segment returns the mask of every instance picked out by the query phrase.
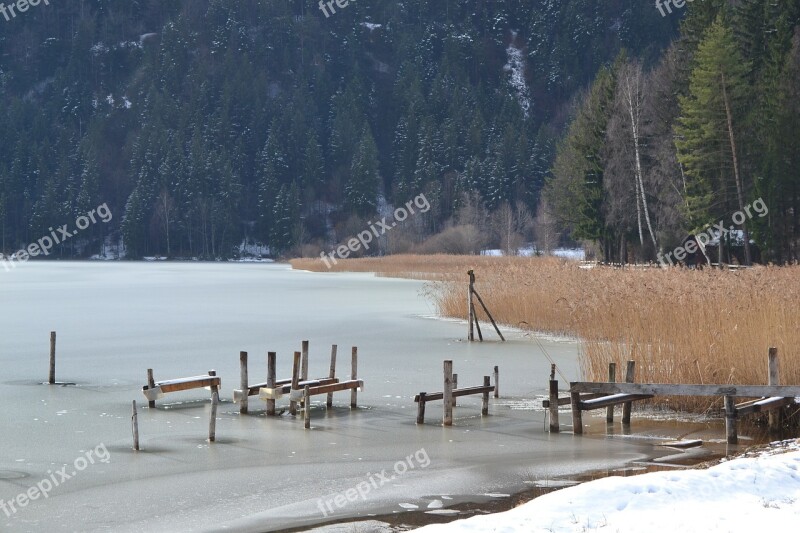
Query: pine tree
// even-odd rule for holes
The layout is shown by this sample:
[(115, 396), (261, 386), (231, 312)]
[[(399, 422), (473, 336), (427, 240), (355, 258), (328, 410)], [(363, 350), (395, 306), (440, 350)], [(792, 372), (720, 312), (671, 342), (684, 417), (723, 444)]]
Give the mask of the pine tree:
[(360, 141), (354, 155), (345, 189), (345, 204), (348, 210), (360, 216), (368, 216), (375, 213), (380, 184), (378, 154), (374, 139), (368, 125), (364, 124)]

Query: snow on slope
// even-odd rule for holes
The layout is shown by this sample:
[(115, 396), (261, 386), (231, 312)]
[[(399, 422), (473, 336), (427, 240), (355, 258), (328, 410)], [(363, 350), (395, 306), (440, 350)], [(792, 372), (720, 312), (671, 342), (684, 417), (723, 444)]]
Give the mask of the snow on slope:
[(498, 533), (571, 532), (599, 531), (636, 533), (715, 532), (776, 532), (797, 531), (800, 523), (800, 440), (773, 444), (770, 449), (752, 456), (731, 460), (704, 470), (657, 472), (631, 477), (612, 477), (594, 481), (548, 494), (507, 512), (479, 516), (442, 525), (432, 525), (415, 530), (425, 533), (494, 532)]
[(525, 117), (527, 118), (531, 107), (530, 92), (525, 79), (525, 60), (523, 51), (514, 44), (518, 35), (516, 31), (512, 31), (512, 40), (506, 51), (508, 59), (508, 63), (504, 66), (504, 70), (510, 72), (510, 83), (514, 90)]

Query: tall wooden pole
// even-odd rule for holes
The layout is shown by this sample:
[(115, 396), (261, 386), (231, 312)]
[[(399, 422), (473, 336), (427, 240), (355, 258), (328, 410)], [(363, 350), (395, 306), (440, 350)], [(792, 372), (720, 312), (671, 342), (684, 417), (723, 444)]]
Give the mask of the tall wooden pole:
[[(294, 352), (291, 390), (293, 391), (299, 389), (299, 381), (301, 357), (301, 352)], [(296, 416), (297, 412), (297, 401), (290, 401), (289, 411), (291, 415)]]
[[(612, 361), (609, 365), (608, 374), (608, 378), (610, 383), (616, 383), (616, 363)], [(607, 406), (607, 410), (606, 419), (607, 423), (613, 423), (614, 417), (614, 406)]]
[[(329, 375), (329, 379), (335, 379), (336, 371), (336, 362), (338, 346), (335, 344), (333, 344), (331, 350), (331, 355)], [(331, 409), (333, 405), (333, 393), (328, 393), (326, 403), (326, 408)]]
[[(268, 352), (268, 358), (267, 387), (273, 389), (276, 387), (276, 352)], [(275, 416), (275, 408), (276, 404), (274, 398), (266, 402), (268, 416)]]
[[(148, 388), (151, 390), (155, 388), (155, 383), (154, 378), (153, 369), (149, 368), (151, 369), (147, 369), (147, 376)], [(150, 400), (148, 404), (148, 408), (155, 408), (156, 406), (155, 400)]]
[(469, 323), (468, 334), (468, 340), (473, 343), (474, 339), (474, 322), (475, 318), (474, 315), (473, 294), (475, 277), (473, 269), (468, 271), (469, 279), (468, 300), (467, 304), (468, 312), (468, 319)]
[(309, 363), (309, 341), (305, 339), (302, 343), (302, 362), (301, 381), (308, 381)]
[[(768, 384), (772, 386), (780, 386), (778, 351), (777, 347), (772, 347), (769, 349), (768, 360)], [(781, 409), (774, 409), (769, 411), (769, 430), (774, 432), (780, 429), (781, 423), (781, 415), (784, 409), (780, 408)]]
[[(357, 372), (358, 365), (358, 348), (354, 346), (351, 353), (351, 380), (358, 380), (358, 370)], [(351, 409), (357, 408), (357, 389), (351, 389), (351, 398), (350, 405)]]
[(48, 382), (52, 385), (56, 383), (56, 373), (55, 375), (56, 367), (56, 332), (51, 330), (50, 335), (50, 350), (49, 371), (49, 375)]
[[(217, 409), (219, 401), (219, 394), (217, 385), (211, 385), (211, 413), (209, 425), (209, 442), (215, 442), (216, 438), (216, 427)], [(209, 376), (216, 376), (216, 371), (211, 369), (208, 373)]]
[(443, 408), (443, 426), (452, 426), (453, 420), (453, 397), (452, 393), (453, 389), (453, 364), (452, 360), (445, 360), (443, 366), (444, 379)]
[[(625, 402), (623, 405), (622, 425), (629, 425), (631, 420), (632, 402)], [(625, 379), (626, 383), (634, 383), (635, 375), (635, 361), (629, 360), (627, 363), (626, 374)]]
[(495, 383), (494, 398), (499, 398), (499, 368), (498, 366), (494, 366), (494, 381)]
[(240, 400), (240, 414), (248, 414), (248, 408), (249, 387), (248, 376), (248, 353), (244, 351), (240, 351), (240, 387), (242, 392), (242, 396)]
[(132, 424), (134, 447), (135, 452), (140, 450), (139, 441), (138, 415), (137, 410), (137, 405), (135, 399), (132, 402)]

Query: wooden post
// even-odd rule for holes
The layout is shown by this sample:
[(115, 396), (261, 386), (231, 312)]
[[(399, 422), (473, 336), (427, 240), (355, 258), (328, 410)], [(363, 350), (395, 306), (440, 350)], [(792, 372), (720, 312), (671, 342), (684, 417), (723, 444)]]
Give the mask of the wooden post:
[(309, 385), (305, 385), (304, 390), (304, 425), (305, 429), (310, 429), (310, 420), (311, 422), (310, 413), (310, 409), (311, 405), (310, 398), (310, 389)]
[[(335, 379), (336, 369), (336, 362), (338, 346), (335, 344), (333, 344), (331, 350), (331, 358), (330, 365), (329, 378)], [(327, 397), (326, 406), (327, 409), (331, 409), (333, 405), (333, 393), (328, 393)]]
[(419, 394), (418, 411), (416, 424), (424, 424), (425, 410), (426, 397), (427, 393), (425, 392), (420, 392)]
[[(482, 416), (488, 416), (489, 412), (489, 392), (487, 391), (483, 393), (482, 412)], [(484, 376), (484, 381), (483, 385), (486, 387), (490, 387), (490, 380), (491, 380), (490, 376)]]
[(499, 398), (499, 368), (498, 366), (494, 366), (494, 385), (495, 383), (494, 397), (495, 399)]
[(453, 388), (453, 371), (453, 364), (452, 360), (445, 360), (443, 366), (444, 375), (443, 412), (443, 426), (452, 426), (453, 420), (453, 407), (452, 402), (453, 398), (452, 394)]
[(560, 432), (558, 396), (558, 380), (552, 378), (549, 382), (549, 404), (550, 426), (550, 432), (556, 433)]
[(737, 416), (734, 397), (727, 394), (724, 398), (727, 444), (738, 444), (737, 425)]
[[(623, 405), (623, 412), (622, 421), (623, 425), (629, 425), (631, 420), (632, 402), (625, 402)], [(627, 363), (626, 371), (626, 375), (625, 379), (626, 383), (633, 383), (635, 375), (635, 361), (629, 360)]]
[[(768, 361), (768, 385), (775, 386), (780, 385), (779, 371), (778, 350), (776, 347), (769, 348)], [(783, 408), (770, 410), (768, 414), (769, 420), (769, 430), (772, 432), (776, 432), (780, 430), (782, 419)]]
[(572, 412), (573, 428), (573, 432), (575, 435), (579, 435), (583, 434), (582, 413), (580, 406), (580, 393), (574, 392), (570, 392)]
[[(153, 372), (153, 369), (147, 369), (147, 376), (148, 388), (151, 389), (155, 388), (155, 384)], [(156, 407), (155, 400), (150, 400), (148, 406), (150, 408), (154, 408)]]
[[(616, 382), (616, 363), (614, 362), (609, 363), (608, 378), (610, 383)], [(607, 423), (613, 423), (614, 417), (614, 406), (608, 406), (607, 409), (606, 419)]]
[[(301, 357), (301, 352), (294, 352), (291, 390), (293, 391), (299, 389), (299, 381)], [(297, 401), (290, 401), (289, 411), (291, 415), (296, 416), (297, 412)]]
[(56, 362), (56, 332), (51, 330), (50, 335), (50, 346), (49, 375), (48, 382), (52, 385), (56, 383), (56, 376), (55, 372)]
[[(217, 386), (211, 386), (211, 414), (209, 428), (209, 442), (215, 442), (216, 438), (216, 426), (217, 408), (219, 401), (219, 395)], [(208, 373), (209, 376), (216, 376), (216, 371), (211, 369)]]
[[(351, 380), (357, 380), (358, 373), (357, 370), (358, 349), (354, 345), (351, 352)], [(351, 398), (350, 405), (351, 409), (357, 408), (357, 390), (352, 388), (351, 393)]]
[(140, 448), (139, 443), (139, 433), (138, 422), (137, 405), (135, 399), (132, 402), (132, 422), (133, 440), (134, 450), (138, 452)]
[[(458, 389), (458, 374), (454, 372), (453, 377), (453, 388), (454, 390)], [(454, 395), (453, 400), (453, 406), (456, 407), (457, 405), (457, 399)]]
[(308, 381), (309, 363), (309, 341), (305, 339), (302, 343), (302, 362), (301, 381)]
[(468, 339), (470, 342), (474, 342), (474, 322), (475, 318), (474, 313), (473, 296), (475, 277), (473, 269), (468, 271), (469, 278), (468, 301), (467, 305), (468, 309), (468, 318), (469, 322)]
[(244, 351), (240, 351), (240, 385), (242, 392), (242, 396), (240, 400), (240, 414), (248, 414), (248, 397), (249, 393), (248, 370), (248, 353)]
[[(275, 388), (276, 384), (276, 352), (268, 352), (267, 388)], [(274, 399), (266, 401), (267, 409), (267, 416), (275, 416), (275, 410), (276, 403)]]
[(473, 305), (472, 309), (472, 313), (474, 320), (475, 327), (477, 331), (479, 340), (481, 342), (483, 342), (482, 330), (481, 330), (478, 317), (477, 318), (477, 314)]

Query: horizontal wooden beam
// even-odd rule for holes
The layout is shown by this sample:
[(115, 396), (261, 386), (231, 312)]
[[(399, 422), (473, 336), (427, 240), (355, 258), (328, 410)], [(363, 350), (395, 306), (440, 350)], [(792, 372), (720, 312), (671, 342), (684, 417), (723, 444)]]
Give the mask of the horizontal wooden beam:
[[(493, 392), (496, 388), (493, 386), (479, 386), (475, 387), (472, 387), (453, 390), (453, 397), (458, 397), (484, 393), (487, 392)], [(438, 392), (436, 393), (426, 393), (425, 400), (426, 402), (431, 401), (443, 400), (443, 392)], [(419, 402), (419, 395), (414, 396), (414, 402)]]
[[(259, 398), (265, 401), (270, 400), (279, 399), (292, 392), (292, 387), (291, 382), (287, 384), (279, 384), (275, 388), (263, 387), (259, 388)], [(301, 397), (305, 386), (315, 387), (339, 383), (338, 378), (323, 378), (314, 380), (300, 381), (298, 384), (298, 390)]]
[[(309, 395), (312, 396), (333, 393), (348, 390), (363, 390), (364, 386), (363, 380), (349, 380), (349, 381), (327, 384), (328, 385), (313, 386), (309, 387)], [(304, 395), (304, 389), (299, 389), (297, 390), (292, 390), (290, 398), (294, 401), (300, 401)]]
[(738, 416), (741, 416), (762, 412), (765, 412), (776, 409), (796, 403), (794, 398), (773, 397), (752, 402), (747, 405), (741, 407), (737, 405), (736, 412)]
[(631, 383), (614, 383), (570, 382), (570, 391), (578, 393), (599, 393), (608, 395), (621, 393), (628, 394), (667, 396), (723, 396), (760, 398), (765, 397), (800, 397), (800, 386), (739, 385), (702, 385)]
[(154, 388), (146, 385), (142, 388), (144, 396), (149, 400), (153, 400), (161, 398), (164, 394), (202, 388), (214, 386), (221, 387), (221, 377), (205, 375), (158, 382), (156, 382)]
[(652, 398), (652, 395), (620, 394), (615, 394), (617, 395), (604, 396), (594, 399), (583, 401), (581, 401), (579, 405), (582, 410), (590, 410), (613, 406), (627, 402), (643, 400)]
[[(299, 385), (302, 388), (307, 384), (311, 386), (338, 382), (338, 379), (324, 378), (311, 380), (305, 382), (300, 382)], [(287, 380), (280, 380), (276, 381), (276, 389), (280, 389), (282, 390), (281, 394), (288, 394), (291, 390), (291, 379)], [(261, 389), (268, 388), (268, 383), (249, 385), (249, 396), (259, 396), (261, 392)], [(234, 403), (238, 403), (242, 397), (242, 393), (241, 389), (235, 389), (233, 392)]]
[[(585, 394), (581, 396), (581, 400), (588, 400), (606, 396), (602, 394)], [(558, 403), (559, 406), (565, 406), (571, 404), (571, 398), (568, 396), (559, 398)], [(550, 408), (550, 403), (549, 399), (544, 399), (542, 403), (542, 408)]]

